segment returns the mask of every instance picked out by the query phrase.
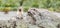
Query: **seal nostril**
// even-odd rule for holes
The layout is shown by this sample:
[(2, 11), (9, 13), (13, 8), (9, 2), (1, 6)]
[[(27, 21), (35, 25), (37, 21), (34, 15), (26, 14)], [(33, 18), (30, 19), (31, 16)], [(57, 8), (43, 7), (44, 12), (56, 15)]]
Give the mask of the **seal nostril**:
[(36, 10), (34, 9), (33, 9), (34, 11)]
[(28, 15), (30, 15), (30, 12), (28, 12)]
[(28, 13), (30, 13), (29, 11)]
[(21, 12), (21, 9), (18, 10)]

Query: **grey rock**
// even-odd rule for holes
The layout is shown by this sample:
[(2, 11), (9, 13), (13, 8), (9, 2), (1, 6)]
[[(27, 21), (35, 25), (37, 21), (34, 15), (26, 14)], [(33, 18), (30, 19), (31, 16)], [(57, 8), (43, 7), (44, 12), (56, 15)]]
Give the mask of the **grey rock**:
[[(31, 8), (28, 11), (28, 12), (24, 13), (22, 15), (21, 17), (16, 16), (9, 19), (9, 20), (0, 20), (0, 28), (60, 28), (60, 18), (52, 12), (48, 11), (47, 9)], [(22, 17), (22, 18), (21, 17)]]
[[(33, 23), (30, 24), (34, 23), (38, 26), (41, 26), (45, 28), (58, 28), (56, 27), (60, 22), (59, 23), (60, 19), (60, 18), (59, 18), (51, 12), (46, 9), (45, 11), (45, 9), (41, 9), (33, 8), (29, 10), (28, 13), (29, 16), (33, 18), (30, 18), (34, 21), (30, 21)], [(28, 17), (27, 16), (27, 18), (28, 18)]]

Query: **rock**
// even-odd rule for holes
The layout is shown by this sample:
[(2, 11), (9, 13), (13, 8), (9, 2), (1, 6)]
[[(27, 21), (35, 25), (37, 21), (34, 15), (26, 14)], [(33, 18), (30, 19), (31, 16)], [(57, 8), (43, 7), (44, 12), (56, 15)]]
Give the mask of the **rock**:
[(28, 11), (28, 12), (22, 14), (21, 12), (21, 16), (19, 12), (19, 16), (12, 17), (10, 20), (7, 20), (3, 21), (5, 20), (1, 21), (0, 20), (1, 24), (0, 22), (0, 28), (60, 28), (60, 18), (59, 17), (55, 15), (51, 12), (46, 9), (42, 9), (34, 8), (30, 8)]
[[(28, 14), (27, 12), (28, 16), (31, 16), (28, 18), (27, 16), (27, 19), (32, 19), (30, 22), (33, 22), (30, 24), (34, 23), (33, 24), (35, 23), (37, 26), (41, 26), (45, 28), (57, 28), (55, 27), (59, 24), (60, 18), (59, 18), (53, 14), (51, 14), (53, 13), (47, 10), (43, 9), (31, 8), (32, 9), (28, 10)], [(32, 18), (30, 18), (30, 17), (31, 17)], [(34, 21), (32, 21), (32, 20), (33, 20)]]
[(20, 21), (18, 21), (17, 24), (17, 28), (27, 28), (28, 27), (27, 24), (28, 23), (26, 23), (22, 20)]

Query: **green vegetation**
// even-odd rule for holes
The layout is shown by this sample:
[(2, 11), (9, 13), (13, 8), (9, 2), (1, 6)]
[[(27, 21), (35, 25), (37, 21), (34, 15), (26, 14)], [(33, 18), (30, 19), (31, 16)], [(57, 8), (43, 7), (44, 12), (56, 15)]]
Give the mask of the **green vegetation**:
[(40, 8), (45, 8), (51, 11), (55, 11), (60, 12), (60, 0), (0, 0), (0, 11), (1, 11), (6, 7), (10, 7), (11, 9), (9, 10), (13, 10), (16, 11), (17, 7), (22, 6), (25, 8), (24, 11), (27, 11), (29, 7), (33, 7)]
[(9, 11), (11, 9), (9, 8), (11, 7), (6, 7), (3, 9), (3, 13), (4, 11), (6, 15)]
[(25, 13), (27, 11), (28, 11), (29, 8), (24, 8)]

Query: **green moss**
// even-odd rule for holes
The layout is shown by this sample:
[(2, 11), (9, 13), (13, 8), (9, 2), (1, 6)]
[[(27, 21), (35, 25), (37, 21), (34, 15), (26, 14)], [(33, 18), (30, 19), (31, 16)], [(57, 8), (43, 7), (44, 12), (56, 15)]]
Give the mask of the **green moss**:
[(24, 12), (27, 12), (29, 8), (24, 8)]
[(39, 5), (37, 4), (33, 4), (32, 7), (39, 8)]
[(8, 12), (10, 9), (10, 7), (6, 7), (3, 9), (4, 12)]
[(48, 9), (48, 10), (53, 12), (55, 10), (51, 7), (49, 8)]

